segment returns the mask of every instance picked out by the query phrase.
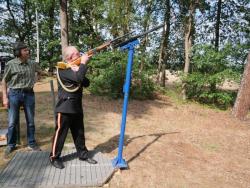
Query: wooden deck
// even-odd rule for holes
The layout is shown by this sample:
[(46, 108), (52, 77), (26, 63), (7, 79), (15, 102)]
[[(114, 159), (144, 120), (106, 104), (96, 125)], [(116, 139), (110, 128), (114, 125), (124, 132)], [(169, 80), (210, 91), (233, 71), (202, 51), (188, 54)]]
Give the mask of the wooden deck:
[(96, 153), (92, 152), (93, 158), (99, 162), (94, 165), (80, 160), (78, 159), (74, 150), (63, 153), (62, 157), (65, 165), (65, 168), (61, 170), (54, 167), (50, 164), (49, 159), (49, 151), (31, 152), (30, 151), (24, 152), (17, 152), (7, 166), (0, 174), (0, 187), (3, 188), (17, 187), (28, 188), (34, 188), (38, 187), (41, 188), (74, 187), (86, 187), (101, 186), (105, 184), (107, 180), (111, 177), (114, 172), (111, 160), (106, 157), (100, 153)]

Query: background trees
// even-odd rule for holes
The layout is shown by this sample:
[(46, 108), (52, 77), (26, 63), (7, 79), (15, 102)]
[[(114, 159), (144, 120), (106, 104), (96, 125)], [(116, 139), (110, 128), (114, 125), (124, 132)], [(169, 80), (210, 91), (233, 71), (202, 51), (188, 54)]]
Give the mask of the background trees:
[[(40, 61), (42, 66), (52, 72), (56, 62), (61, 60), (61, 41), (61, 31), (67, 32), (60, 23), (67, 18), (68, 37), (64, 43), (78, 46), (82, 52), (101, 44), (105, 41), (132, 31), (136, 34), (151, 28), (161, 23), (166, 23), (164, 28), (141, 39), (140, 46), (136, 49), (132, 85), (134, 91), (133, 96), (152, 96), (155, 88), (159, 83), (163, 88), (168, 86), (168, 82), (165, 76), (165, 69), (185, 73), (182, 79), (185, 98), (224, 107), (230, 106), (235, 101), (236, 91), (230, 92), (221, 90), (219, 86), (226, 80), (239, 81), (243, 71), (250, 45), (250, 39), (249, 35), (250, 29), (250, 5), (248, 0), (227, 1), (215, 0), (191, 0), (187, 1), (177, 0), (124, 0), (111, 0), (107, 1), (101, 0), (63, 0), (59, 1), (51, 0), (40, 1), (36, 0), (22, 0), (18, 1), (6, 0), (0, 2), (0, 16), (1, 20), (0, 29), (1, 36), (0, 51), (11, 53), (11, 46), (17, 40), (24, 40), (30, 45), (34, 56), (36, 47), (35, 12), (37, 8), (39, 15), (40, 53)], [(125, 69), (122, 62), (126, 61), (126, 54), (122, 53), (107, 51), (93, 57), (90, 74), (92, 81), (92, 92), (105, 91), (115, 97), (122, 96), (122, 86)], [(60, 13), (64, 4), (65, 15), (63, 20)]]

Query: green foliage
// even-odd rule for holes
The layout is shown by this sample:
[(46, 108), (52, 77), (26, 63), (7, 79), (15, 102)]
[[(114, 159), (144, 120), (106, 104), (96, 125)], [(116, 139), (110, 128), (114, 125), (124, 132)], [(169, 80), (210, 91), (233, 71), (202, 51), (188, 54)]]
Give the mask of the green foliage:
[[(145, 57), (136, 57), (134, 60), (133, 70), (132, 79), (132, 83), (131, 90), (130, 90), (132, 98), (139, 99), (139, 100), (148, 99), (152, 99), (153, 97), (154, 92), (156, 88), (155, 89), (155, 84), (152, 80), (151, 77), (154, 73), (152, 65), (150, 63), (149, 59)], [(142, 59), (144, 62), (143, 64), (144, 68), (142, 69), (140, 68), (141, 64), (140, 63)]]
[(195, 46), (193, 53), (192, 64), (190, 74), (183, 78), (185, 85), (187, 97), (202, 103), (211, 104), (216, 106), (220, 108), (226, 108), (230, 106), (233, 102), (235, 98), (236, 93), (232, 91), (227, 91), (220, 89), (219, 85), (220, 86), (226, 81), (232, 80), (235, 81), (239, 81), (240, 76), (240, 72), (236, 72), (236, 71), (232, 69), (232, 66), (228, 57), (231, 51), (229, 47), (227, 47), (218, 52), (212, 46), (206, 45), (201, 46)]
[[(89, 71), (89, 77), (91, 81), (90, 90), (92, 93), (100, 95), (106, 95), (113, 98), (119, 98), (123, 97), (123, 86), (125, 81), (127, 60), (127, 53), (118, 52), (112, 53), (114, 52), (105, 52), (107, 53), (102, 53), (94, 57), (91, 61)], [(138, 61), (135, 57), (134, 62), (130, 91), (130, 95), (132, 98), (143, 99), (149, 98), (153, 96), (154, 89), (153, 84), (149, 77), (150, 75), (145, 71), (139, 73)]]
[(125, 70), (125, 63), (124, 58), (122, 54), (112, 53), (113, 52), (108, 52), (106, 53), (102, 53), (96, 56), (94, 56), (89, 65), (90, 66), (90, 70), (89, 70), (91, 82), (90, 89), (91, 92), (100, 95), (108, 95), (113, 98), (116, 98), (121, 97), (123, 82)]

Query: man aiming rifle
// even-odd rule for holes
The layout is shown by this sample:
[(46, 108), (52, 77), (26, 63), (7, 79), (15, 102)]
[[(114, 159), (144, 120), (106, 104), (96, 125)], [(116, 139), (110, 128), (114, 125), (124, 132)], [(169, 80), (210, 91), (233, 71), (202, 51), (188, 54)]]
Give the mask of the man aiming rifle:
[[(85, 53), (86, 55), (90, 57), (99, 52), (109, 47), (110, 46), (114, 48), (122, 47), (123, 46), (127, 44), (132, 41), (142, 37), (149, 33), (150, 33), (163, 27), (165, 25), (163, 24), (160, 25), (142, 33), (131, 37), (127, 39), (127, 37), (133, 33), (135, 32), (131, 32), (119, 37), (114, 39), (110, 41), (108, 41), (101, 45), (93, 49), (92, 49)], [(61, 69), (66, 69), (71, 67), (72, 65), (67, 64), (63, 62), (58, 62), (57, 65), (58, 68)], [(79, 57), (72, 62), (72, 64), (79, 65), (80, 63)]]

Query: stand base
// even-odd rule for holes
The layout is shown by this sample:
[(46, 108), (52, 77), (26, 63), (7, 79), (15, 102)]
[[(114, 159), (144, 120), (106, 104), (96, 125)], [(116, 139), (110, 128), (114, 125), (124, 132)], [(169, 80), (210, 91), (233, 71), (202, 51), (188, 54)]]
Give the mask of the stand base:
[(112, 160), (112, 164), (114, 168), (127, 169), (128, 167), (127, 163), (124, 159), (120, 159), (120, 161), (117, 157)]

